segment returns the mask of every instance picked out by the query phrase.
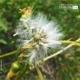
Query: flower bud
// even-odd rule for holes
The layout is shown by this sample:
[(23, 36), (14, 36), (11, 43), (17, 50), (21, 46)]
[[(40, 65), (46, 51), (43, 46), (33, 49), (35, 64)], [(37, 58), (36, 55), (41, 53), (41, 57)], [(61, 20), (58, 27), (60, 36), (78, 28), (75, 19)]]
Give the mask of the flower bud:
[(14, 62), (11, 67), (12, 71), (15, 73), (17, 73), (20, 69), (20, 64), (18, 62)]

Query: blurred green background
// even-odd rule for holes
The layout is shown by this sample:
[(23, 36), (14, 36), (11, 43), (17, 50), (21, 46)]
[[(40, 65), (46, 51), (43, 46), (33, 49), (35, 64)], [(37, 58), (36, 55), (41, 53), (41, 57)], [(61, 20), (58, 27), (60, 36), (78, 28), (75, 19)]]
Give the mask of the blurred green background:
[[(53, 20), (55, 19), (60, 26), (61, 31), (64, 35), (63, 36), (63, 40), (69, 40), (67, 39), (75, 40), (79, 38), (80, 36), (80, 0), (0, 0), (0, 54), (4, 54), (11, 51), (15, 50), (17, 47), (16, 37), (13, 37), (13, 35), (15, 32), (16, 26), (21, 16), (21, 14), (19, 14), (19, 9), (26, 8), (24, 7), (30, 6), (34, 6), (33, 11), (33, 15), (35, 15), (40, 12), (41, 12), (46, 15), (49, 20)], [(45, 80), (80, 80), (80, 47), (78, 47), (74, 46), (68, 50), (63, 52), (63, 54), (59, 55), (52, 59), (51, 59), (45, 63), (45, 64), (40, 67), (42, 71), (45, 78)], [(2, 75), (0, 75), (0, 80), (4, 80), (5, 77), (7, 73), (8, 72), (12, 62), (16, 60), (17, 56), (18, 55), (12, 55), (10, 56), (2, 59), (2, 61), (3, 65), (2, 70), (4, 74)], [(39, 80), (39, 79), (35, 71), (36, 70), (32, 70), (27, 76), (26, 74), (23, 80)], [(77, 9), (74, 9), (73, 6), (78, 6)], [(65, 44), (64, 46), (66, 46)]]

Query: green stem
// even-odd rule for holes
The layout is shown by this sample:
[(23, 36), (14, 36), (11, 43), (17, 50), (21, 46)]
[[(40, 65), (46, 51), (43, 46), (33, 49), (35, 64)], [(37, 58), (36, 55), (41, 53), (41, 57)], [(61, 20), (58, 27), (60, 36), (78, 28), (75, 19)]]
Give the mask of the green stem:
[(28, 63), (27, 64), (26, 63), (23, 69), (24, 70), (21, 70), (15, 78), (14, 80), (21, 80), (21, 78), (25, 75), (26, 71), (28, 71), (29, 68)]
[(0, 59), (11, 55), (18, 53), (20, 49), (17, 49), (17, 50), (7, 53), (6, 53), (2, 55), (0, 55)]
[[(47, 57), (43, 59), (43, 63), (44, 62), (50, 59), (51, 58), (52, 58), (60, 54), (64, 51), (65, 51), (75, 45), (74, 43), (71, 44), (66, 47), (62, 49), (64, 50), (61, 50)], [(80, 41), (80, 38), (76, 40), (76, 42)], [(40, 63), (42, 62), (40, 61), (39, 61)], [(79, 46), (79, 45), (78, 44), (78, 46)]]
[(43, 76), (39, 68), (37, 66), (36, 68), (37, 72), (39, 76), (40, 80), (44, 80)]
[(26, 27), (28, 31), (30, 30), (27, 24), (28, 23), (23, 22), (24, 26)]
[(35, 8), (35, 7), (38, 2), (38, 0), (36, 0), (34, 4), (32, 5), (32, 9)]
[(60, 43), (72, 44), (77, 45), (75, 46), (80, 46), (80, 43), (75, 41), (70, 41), (64, 40), (59, 42), (62, 42)]

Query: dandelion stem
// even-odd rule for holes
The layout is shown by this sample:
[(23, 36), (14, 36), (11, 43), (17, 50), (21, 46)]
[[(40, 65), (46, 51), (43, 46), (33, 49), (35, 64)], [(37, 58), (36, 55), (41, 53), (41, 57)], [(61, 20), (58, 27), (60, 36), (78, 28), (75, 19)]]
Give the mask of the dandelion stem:
[(14, 80), (21, 80), (21, 79), (28, 70), (29, 68), (28, 69), (28, 64), (26, 63), (23, 69), (24, 70), (21, 70), (15, 78)]
[(44, 80), (43, 76), (39, 68), (37, 66), (36, 68), (37, 72), (39, 76), (40, 80)]
[(64, 40), (66, 41), (62, 40), (64, 41), (60, 41), (61, 43), (72, 44), (77, 45), (75, 46), (80, 46), (80, 43), (78, 42), (72, 41), (68, 41)]
[[(50, 59), (50, 58), (54, 58), (52, 57), (56, 56), (60, 54), (64, 51), (68, 49), (74, 45), (76, 44), (73, 43), (69, 45), (62, 50), (58, 51), (58, 52), (51, 55), (43, 59), (44, 62)], [(76, 41), (80, 41), (80, 38), (76, 40)], [(40, 62), (41, 62), (41, 61), (40, 60)]]
[(32, 9), (35, 7), (38, 2), (38, 0), (36, 0), (34, 4), (32, 5)]
[(23, 23), (24, 25), (27, 29), (29, 32), (29, 28), (28, 25), (24, 22)]
[(20, 49), (17, 49), (17, 50), (7, 53), (6, 53), (2, 55), (0, 55), (0, 59), (11, 55), (18, 53)]

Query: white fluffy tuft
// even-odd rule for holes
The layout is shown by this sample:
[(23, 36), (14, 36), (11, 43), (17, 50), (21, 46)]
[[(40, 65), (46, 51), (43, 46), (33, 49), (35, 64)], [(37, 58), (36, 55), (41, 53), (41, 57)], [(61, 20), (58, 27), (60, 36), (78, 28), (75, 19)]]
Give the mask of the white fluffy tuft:
[[(18, 35), (21, 40), (23, 41), (22, 45), (28, 44), (31, 39), (32, 39), (34, 33), (34, 36), (36, 34), (40, 35), (40, 39), (36, 41), (38, 42), (37, 43), (34, 47), (30, 52), (29, 54), (30, 54), (29, 60), (30, 64), (38, 64), (38, 61), (44, 58), (47, 54), (48, 48), (51, 47), (56, 48), (56, 44), (57, 46), (61, 44), (59, 40), (60, 39), (62, 35), (59, 31), (59, 28), (55, 21), (48, 21), (46, 17), (44, 15), (40, 14), (39, 13), (36, 17), (32, 17), (27, 20), (25, 19), (21, 22), (20, 22), (19, 26), (18, 26), (15, 34), (14, 35), (14, 36)], [(27, 24), (30, 30), (28, 32), (25, 26), (22, 24), (25, 22)]]

